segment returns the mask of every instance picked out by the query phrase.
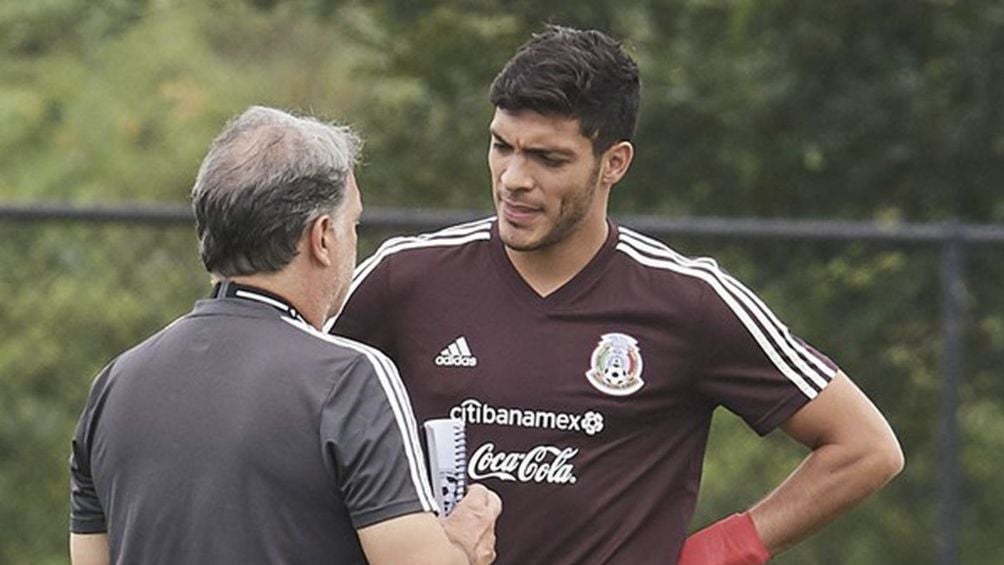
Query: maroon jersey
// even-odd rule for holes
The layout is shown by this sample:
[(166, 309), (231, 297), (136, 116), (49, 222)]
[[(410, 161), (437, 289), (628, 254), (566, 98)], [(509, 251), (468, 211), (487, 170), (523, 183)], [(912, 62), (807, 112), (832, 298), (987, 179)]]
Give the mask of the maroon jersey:
[(655, 240), (612, 225), (605, 245), (577, 276), (546, 298), (535, 294), (509, 262), (492, 218), (416, 237), (391, 238), (357, 269), (348, 300), (332, 331), (372, 344), (387, 353), (399, 366), (419, 419), (452, 416), (466, 420), (468, 433), (469, 478), (499, 492), (505, 508), (497, 524), (498, 563), (675, 563), (694, 509), (713, 409), (721, 404), (741, 417), (761, 435), (771, 431), (818, 394), (836, 373), (836, 365), (795, 337), (756, 296), (719, 268), (711, 258), (687, 259)]

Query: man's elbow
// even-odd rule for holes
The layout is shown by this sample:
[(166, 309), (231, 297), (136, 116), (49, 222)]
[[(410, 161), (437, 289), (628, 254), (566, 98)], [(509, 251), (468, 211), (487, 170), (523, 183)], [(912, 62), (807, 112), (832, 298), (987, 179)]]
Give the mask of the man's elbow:
[(887, 482), (891, 480), (901, 473), (905, 467), (905, 456), (900, 444), (894, 439), (891, 446), (887, 451), (886, 458), (886, 464), (885, 468), (887, 473)]
[(905, 456), (896, 436), (891, 433), (880, 441), (874, 443), (867, 459), (868, 461), (869, 474), (874, 482), (874, 489), (877, 490), (885, 485), (902, 472), (905, 466)]

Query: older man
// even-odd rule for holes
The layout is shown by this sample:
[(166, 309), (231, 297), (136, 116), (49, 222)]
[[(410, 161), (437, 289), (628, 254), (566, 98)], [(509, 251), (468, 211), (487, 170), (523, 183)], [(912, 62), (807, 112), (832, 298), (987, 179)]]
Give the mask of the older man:
[(356, 258), (356, 231), (362, 201), (352, 172), (361, 142), (349, 129), (256, 106), (230, 122), (211, 146), (192, 191), (202, 260), (216, 282), (210, 298), (198, 301), (191, 312), (111, 362), (96, 379), (74, 436), (71, 463), (71, 555), (74, 563), (243, 563), (487, 563), (494, 558), (494, 523), (501, 506), (496, 495), (477, 486), (447, 519), (437, 521), (409, 400), (393, 363), (376, 349), (317, 331), (324, 319), (342, 303)]

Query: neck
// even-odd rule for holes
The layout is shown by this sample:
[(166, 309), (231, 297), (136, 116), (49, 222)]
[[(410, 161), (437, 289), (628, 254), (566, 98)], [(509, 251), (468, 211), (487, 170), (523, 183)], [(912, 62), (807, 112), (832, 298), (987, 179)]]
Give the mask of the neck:
[(230, 277), (230, 281), (259, 288), (280, 296), (291, 304), (308, 323), (321, 330), (329, 308), (316, 290), (317, 285), (310, 285), (306, 277), (300, 277), (288, 269), (273, 273), (262, 273), (251, 275)]
[(519, 251), (506, 247), (505, 250), (513, 266), (530, 287), (541, 296), (545, 297), (556, 291), (573, 278), (592, 260), (603, 246), (609, 233), (609, 226), (604, 216), (600, 222), (595, 222), (591, 226), (582, 225), (560, 242), (543, 248), (529, 251)]

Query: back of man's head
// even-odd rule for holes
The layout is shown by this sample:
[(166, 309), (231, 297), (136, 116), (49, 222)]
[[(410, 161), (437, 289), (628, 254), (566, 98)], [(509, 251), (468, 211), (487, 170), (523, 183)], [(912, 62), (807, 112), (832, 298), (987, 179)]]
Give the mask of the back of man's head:
[(536, 34), (514, 55), (494, 80), (490, 89), (490, 102), (498, 108), (511, 111), (530, 110), (543, 114), (579, 119), (582, 134), (592, 140), (594, 153), (599, 154), (618, 141), (631, 139), (635, 128), (640, 100), (640, 80), (637, 65), (624, 51), (619, 43), (599, 31), (582, 30), (550, 25), (544, 32)]
[(192, 201), (202, 260), (208, 272), (225, 277), (275, 272), (283, 269), (297, 253), (297, 245), (307, 225), (323, 213), (334, 213), (342, 201), (350, 174), (358, 159), (361, 141), (349, 128), (321, 122), (309, 117), (298, 117), (272, 108), (252, 107), (228, 123), (213, 143), (200, 168), (192, 193)]

